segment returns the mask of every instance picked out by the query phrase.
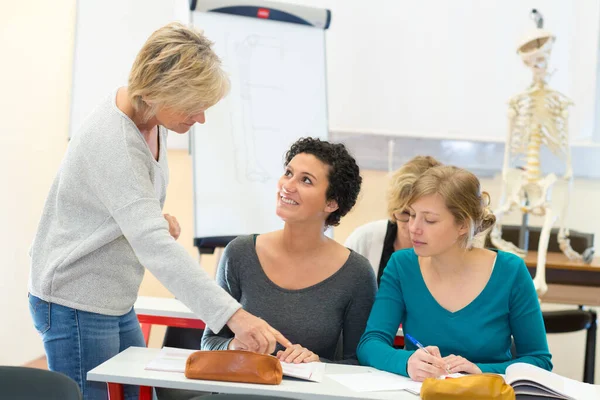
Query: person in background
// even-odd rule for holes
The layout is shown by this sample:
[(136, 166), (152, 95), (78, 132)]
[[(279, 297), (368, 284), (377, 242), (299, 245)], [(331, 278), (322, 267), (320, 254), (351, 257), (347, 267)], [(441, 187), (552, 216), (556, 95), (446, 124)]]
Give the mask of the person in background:
[[(272, 353), (277, 340), (285, 346), (292, 344), (264, 321), (243, 310), (238, 302), (214, 282), (175, 239), (180, 234), (176, 218), (162, 214), (168, 179), (167, 150), (167, 129), (177, 133), (186, 133), (194, 123), (204, 123), (206, 110), (219, 101), (228, 91), (229, 83), (209, 40), (200, 33), (181, 24), (172, 23), (154, 32), (140, 50), (131, 70), (128, 86), (113, 91), (88, 117), (72, 140), (46, 200), (37, 232), (30, 253), (29, 307), (36, 328), (42, 337), (50, 369), (65, 374), (77, 382), (86, 400), (107, 399), (106, 383), (86, 381), (86, 372), (131, 346), (146, 346), (133, 307), (146, 268), (151, 271), (165, 286), (214, 330), (219, 331), (225, 326), (235, 334), (236, 342), (250, 350)], [(138, 388), (130, 386), (125, 389), (126, 399), (137, 399)]]
[(396, 170), (391, 177), (387, 195), (387, 211), (388, 219), (370, 222), (355, 229), (345, 242), (345, 246), (366, 257), (375, 271), (378, 286), (384, 270), (393, 252), (412, 246), (408, 231), (409, 212), (402, 208), (410, 192), (412, 185), (421, 174), (430, 168), (442, 164), (434, 158), (429, 156), (416, 156)]
[[(285, 157), (284, 171), (278, 183), (276, 213), (285, 222), (282, 230), (257, 235), (239, 236), (226, 247), (217, 272), (217, 283), (242, 304), (245, 309), (262, 318), (278, 330), (294, 344), (286, 349), (278, 347), (274, 353), (281, 361), (299, 363), (322, 361), (337, 361), (357, 364), (356, 348), (363, 332), (376, 292), (375, 277), (367, 259), (326, 236), (325, 232), (328, 227), (338, 225), (341, 218), (349, 212), (356, 202), (362, 182), (356, 162), (343, 145), (311, 138), (302, 138), (292, 145)], [(230, 330), (226, 328), (217, 333), (213, 328), (205, 330), (202, 342), (202, 350), (247, 349), (246, 345), (235, 338)], [(341, 333), (343, 338), (342, 351), (338, 360), (335, 355)]]
[[(526, 362), (551, 371), (552, 365), (542, 315), (532, 279), (522, 259), (510, 253), (472, 247), (474, 236), (492, 226), (496, 219), (488, 207), (489, 195), (481, 192), (479, 180), (469, 171), (450, 166), (438, 166), (425, 171), (414, 183), (404, 208), (409, 212), (409, 232), (413, 247), (395, 252), (386, 267), (366, 329), (358, 348), (358, 356), (361, 364), (410, 377), (417, 381), (450, 373), (463, 372), (473, 374), (488, 372), (504, 374), (507, 366), (516, 362)], [(392, 345), (397, 328), (401, 322), (405, 333), (420, 341), (424, 350), (407, 340), (405, 349), (394, 349)], [(514, 358), (511, 352), (511, 336), (514, 340), (518, 357)]]

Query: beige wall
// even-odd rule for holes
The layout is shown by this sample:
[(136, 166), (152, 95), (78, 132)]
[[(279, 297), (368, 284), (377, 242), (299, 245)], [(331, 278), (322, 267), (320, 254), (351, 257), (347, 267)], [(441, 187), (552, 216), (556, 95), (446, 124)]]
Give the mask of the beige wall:
[(2, 185), (0, 200), (0, 302), (2, 308), (0, 327), (0, 364), (20, 364), (37, 357), (43, 353), (41, 342), (31, 323), (26, 295), (29, 264), (27, 252), (35, 231), (45, 197), (67, 144), (67, 130), (74, 21), (74, 0), (40, 1), (0, 1), (0, 86), (2, 93), (0, 97), (0, 181)]
[[(66, 148), (71, 74), (75, 0), (58, 0), (51, 2), (38, 0), (31, 2), (0, 2), (0, 86), (4, 94), (0, 97), (0, 118), (2, 125), (0, 136), (0, 174), (3, 187), (0, 200), (0, 303), (3, 307), (0, 335), (0, 364), (21, 364), (44, 354), (41, 341), (32, 327), (27, 307), (26, 296), (29, 265), (27, 251), (33, 237), (46, 194)], [(169, 154), (171, 169), (171, 180), (165, 210), (178, 218), (182, 227), (180, 241), (195, 258), (198, 254), (192, 245), (193, 222), (191, 160), (185, 151), (171, 150)], [(358, 204), (335, 231), (335, 238), (342, 242), (355, 227), (372, 220), (385, 217), (384, 195), (387, 180), (385, 172), (363, 171), (364, 185)], [(598, 204), (600, 200), (600, 183), (596, 181), (577, 181), (574, 193), (571, 219), (573, 228), (600, 234)], [(578, 379), (582, 377), (583, 332), (566, 335), (554, 335), (550, 339), (557, 372)], [(147, 274), (139, 292), (144, 295), (172, 296), (152, 275)], [(499, 179), (484, 179), (483, 185), (495, 201), (501, 189)], [(205, 256), (202, 260), (203, 265), (210, 273), (214, 273), (214, 256)], [(153, 346), (160, 343), (162, 331), (158, 329), (152, 339)], [(600, 381), (600, 367), (597, 367), (597, 381)], [(509, 221), (518, 222), (518, 217), (514, 216)]]

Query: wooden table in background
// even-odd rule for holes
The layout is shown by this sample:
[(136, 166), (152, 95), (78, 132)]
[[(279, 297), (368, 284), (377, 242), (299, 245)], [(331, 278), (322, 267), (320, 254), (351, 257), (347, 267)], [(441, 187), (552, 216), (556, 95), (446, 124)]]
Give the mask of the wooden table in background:
[[(563, 253), (553, 252), (547, 253), (546, 268), (546, 279), (549, 289), (542, 299), (543, 302), (549, 303), (600, 306), (600, 257), (595, 257), (591, 264), (569, 260)], [(524, 261), (533, 277), (535, 273), (535, 267), (537, 264), (537, 252), (529, 251)]]

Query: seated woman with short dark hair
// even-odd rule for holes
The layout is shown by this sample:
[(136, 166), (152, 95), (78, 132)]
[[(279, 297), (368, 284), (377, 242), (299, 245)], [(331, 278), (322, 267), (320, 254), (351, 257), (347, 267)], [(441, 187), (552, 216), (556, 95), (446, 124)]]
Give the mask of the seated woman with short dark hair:
[[(226, 247), (217, 272), (217, 282), (249, 311), (262, 318), (295, 344), (287, 349), (278, 346), (274, 354), (282, 361), (298, 363), (328, 360), (334, 360), (339, 339), (343, 332), (342, 353), (339, 362), (357, 363), (356, 349), (366, 324), (376, 291), (375, 275), (367, 259), (326, 236), (325, 231), (328, 226), (338, 225), (341, 217), (348, 213), (354, 205), (360, 190), (361, 180), (357, 164), (344, 145), (331, 143), (311, 138), (303, 138), (294, 143), (286, 155), (283, 173), (278, 183), (276, 213), (285, 222), (282, 230), (256, 235), (238, 237)], [(246, 349), (227, 328), (216, 334), (207, 328), (202, 339), (202, 350)]]

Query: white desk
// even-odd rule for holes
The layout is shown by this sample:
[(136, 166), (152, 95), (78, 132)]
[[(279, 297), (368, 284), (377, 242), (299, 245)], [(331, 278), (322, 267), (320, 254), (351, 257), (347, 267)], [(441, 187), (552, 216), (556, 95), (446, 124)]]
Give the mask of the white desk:
[[(367, 373), (374, 369), (367, 367), (327, 364), (325, 379), (320, 383), (284, 378), (280, 385), (263, 385), (212, 381), (192, 380), (185, 378), (184, 374), (180, 373), (153, 371), (144, 370), (145, 366), (159, 354), (160, 349), (154, 349), (131, 347), (88, 372), (87, 379), (93, 381), (108, 382), (111, 400), (123, 400), (122, 384), (129, 384), (150, 387), (160, 387), (224, 393), (266, 395), (285, 397), (296, 399), (325, 399), (329, 400), (342, 399), (418, 400), (418, 397), (405, 391), (374, 392), (362, 393), (354, 392), (327, 376), (327, 374), (352, 373), (363, 371)], [(147, 395), (152, 392), (146, 388), (141, 391)]]
[[(139, 296), (134, 305), (134, 309), (142, 326), (142, 329), (147, 345), (152, 324), (189, 328), (204, 329), (206, 324), (200, 319), (179, 300), (172, 298), (151, 297), (145, 296)], [(404, 340), (402, 328), (400, 327), (397, 332), (395, 344), (402, 346), (404, 345)]]

